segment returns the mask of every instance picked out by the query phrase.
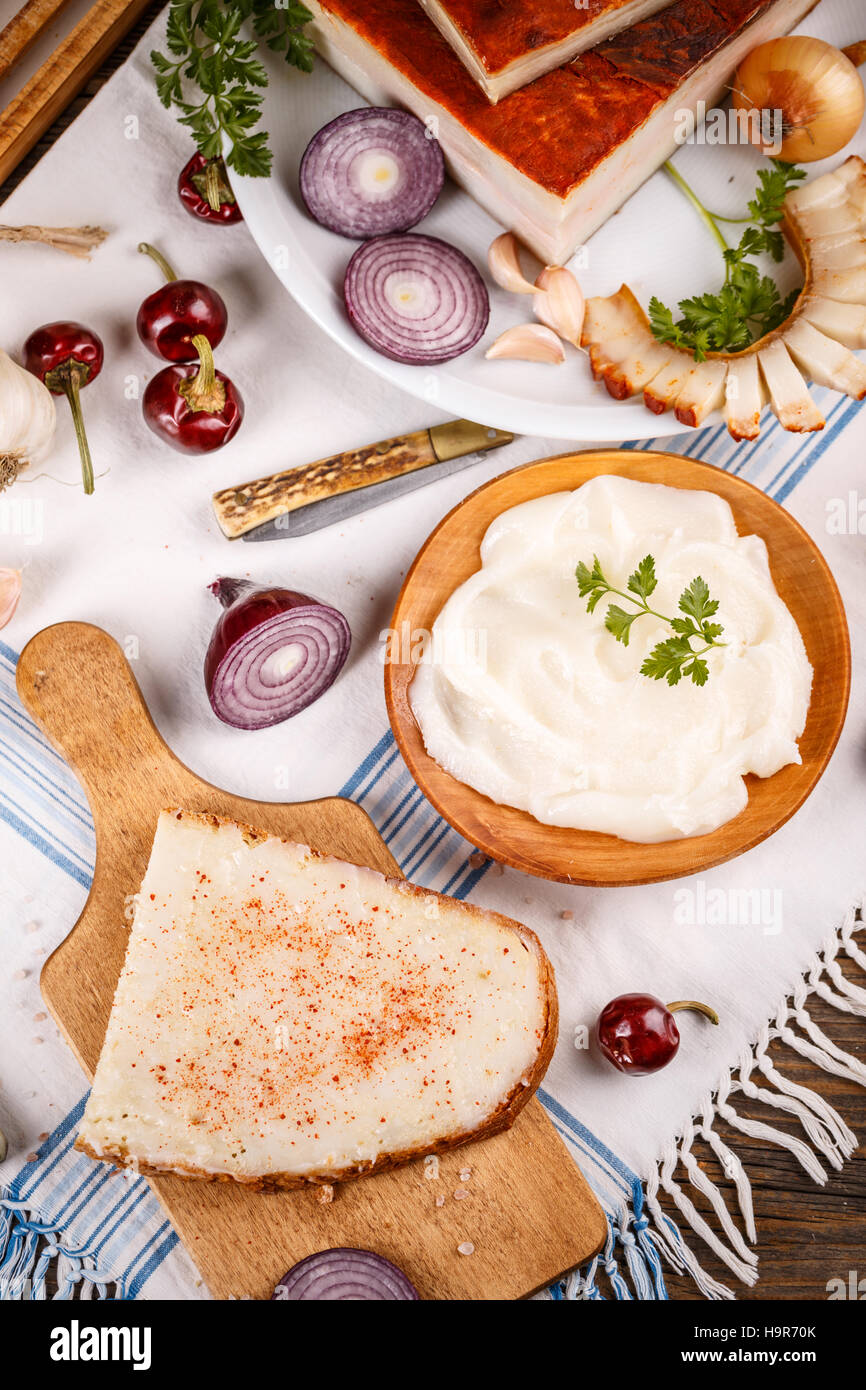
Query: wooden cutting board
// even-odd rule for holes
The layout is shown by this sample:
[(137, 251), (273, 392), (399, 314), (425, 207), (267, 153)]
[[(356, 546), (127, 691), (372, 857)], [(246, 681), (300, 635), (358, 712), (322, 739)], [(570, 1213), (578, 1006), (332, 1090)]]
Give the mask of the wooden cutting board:
[[(426, 1299), (514, 1299), (529, 1295), (594, 1254), (606, 1237), (606, 1219), (537, 1099), (531, 1101), (509, 1132), (441, 1157), (439, 1180), (426, 1180), (420, 1163), (338, 1187), (332, 1204), (322, 1206), (310, 1192), (256, 1194), (238, 1186), (161, 1177), (149, 1181), (214, 1296), (269, 1298), (277, 1279), (300, 1258), (325, 1247), (356, 1246), (376, 1250), (402, 1267)], [(332, 798), (292, 805), (252, 801), (221, 790), (200, 779), (176, 759), (157, 733), (130, 668), (114, 640), (96, 626), (65, 622), (40, 632), (25, 648), (18, 665), (17, 686), (24, 705), (79, 776), (88, 796), (96, 828), (97, 857), (92, 889), (79, 922), (43, 967), (40, 985), (47, 1004), (89, 1077), (93, 1076), (126, 946), (128, 902), (143, 878), (159, 811), (169, 804), (234, 818), (389, 874), (398, 867), (364, 810), (348, 800)], [(453, 1201), (461, 1169), (471, 1167), (468, 1199)], [(468, 1240), (475, 1253), (461, 1257), (456, 1248)]]

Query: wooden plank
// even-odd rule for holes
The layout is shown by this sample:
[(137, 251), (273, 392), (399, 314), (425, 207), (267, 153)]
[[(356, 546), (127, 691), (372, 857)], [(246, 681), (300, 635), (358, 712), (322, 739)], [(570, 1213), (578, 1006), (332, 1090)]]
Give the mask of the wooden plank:
[[(526, 1296), (595, 1253), (607, 1235), (601, 1209), (538, 1101), (532, 1100), (509, 1132), (442, 1156), (438, 1182), (426, 1181), (420, 1162), (340, 1186), (332, 1205), (323, 1206), (307, 1191), (260, 1195), (238, 1185), (158, 1177), (150, 1182), (215, 1297), (269, 1298), (277, 1279), (300, 1258), (318, 1249), (349, 1244), (377, 1250), (405, 1269), (425, 1299), (512, 1299)], [(295, 805), (254, 802), (208, 785), (175, 759), (153, 726), (131, 671), (114, 640), (88, 624), (64, 623), (45, 630), (29, 643), (19, 661), (17, 680), (22, 701), (83, 780), (96, 825), (97, 861), (91, 892), (79, 922), (43, 968), (41, 983), (45, 999), (85, 1070), (93, 1075), (126, 945), (126, 903), (143, 878), (159, 809), (171, 803), (234, 818), (390, 874), (398, 867), (363, 809), (339, 797)], [(464, 1166), (472, 1169), (468, 1199), (455, 1202), (452, 1196)], [(474, 1254), (461, 1257), (456, 1248), (470, 1240)], [(442, 1208), (434, 1203), (439, 1192), (447, 1198)]]
[(141, 13), (148, 7), (150, 0), (98, 0), (0, 115), (0, 182), (7, 176), (98, 68)]
[(30, 48), (71, 0), (28, 0), (0, 32), (0, 77), (1, 79)]

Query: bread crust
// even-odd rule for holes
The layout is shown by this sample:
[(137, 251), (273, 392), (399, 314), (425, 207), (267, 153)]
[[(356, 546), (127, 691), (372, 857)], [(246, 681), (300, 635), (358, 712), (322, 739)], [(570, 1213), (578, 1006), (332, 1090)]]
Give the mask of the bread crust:
[[(509, 917), (419, 886), (401, 878), (384, 875), (366, 865), (359, 866), (399, 891), (428, 901), (433, 898), (469, 916), (493, 923), (517, 936), (523, 947), (535, 955), (539, 968), (539, 981), (545, 1005), (545, 1019), (542, 1037), (530, 1075), (520, 1081), (494, 1111), (478, 1127), (448, 1135), (429, 1145), (422, 1144), (390, 1154), (380, 1155), (373, 1163), (300, 1175), (286, 1172), (250, 1177), (207, 1170), (190, 1164), (163, 1165), (137, 1159), (120, 1146), (107, 1147), (99, 1152), (78, 1135), (73, 1147), (94, 1159), (122, 1167), (130, 1167), (144, 1176), (171, 1176), (208, 1182), (231, 1182), (261, 1193), (300, 1189), (340, 1183), (380, 1173), (434, 1154), (441, 1154), (507, 1130), (537, 1090), (552, 1059), (558, 1037), (558, 999), (553, 968), (536, 934), (527, 926)], [(347, 863), (285, 837), (271, 835), (250, 825), (204, 812), (188, 812), (175, 807), (165, 811), (178, 819), (218, 828), (227, 824), (239, 830), (248, 845), (269, 840), (300, 847), (318, 859)]]

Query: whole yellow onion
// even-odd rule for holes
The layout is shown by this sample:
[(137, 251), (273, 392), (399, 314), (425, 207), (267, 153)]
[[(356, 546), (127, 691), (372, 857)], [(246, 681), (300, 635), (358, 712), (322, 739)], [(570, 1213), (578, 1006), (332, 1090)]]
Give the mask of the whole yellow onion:
[[(750, 138), (768, 152), (796, 164), (817, 161), (838, 152), (856, 133), (866, 109), (866, 93), (857, 69), (845, 53), (822, 40), (805, 36), (788, 36), (758, 45), (742, 62), (733, 79), (733, 101), (737, 111), (766, 113), (765, 121), (750, 122)], [(780, 116), (782, 141), (769, 148), (778, 124), (775, 113)]]

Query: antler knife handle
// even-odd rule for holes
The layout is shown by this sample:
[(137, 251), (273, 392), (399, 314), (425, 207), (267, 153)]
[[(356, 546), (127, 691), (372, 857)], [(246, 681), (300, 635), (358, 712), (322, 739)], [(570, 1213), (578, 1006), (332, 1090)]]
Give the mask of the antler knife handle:
[(323, 459), (311, 464), (277, 473), (271, 476), (217, 492), (213, 498), (214, 511), (223, 533), (230, 539), (235, 539), (265, 522), (317, 501), (384, 481), (425, 467), (437, 461), (429, 430), (425, 429)]

